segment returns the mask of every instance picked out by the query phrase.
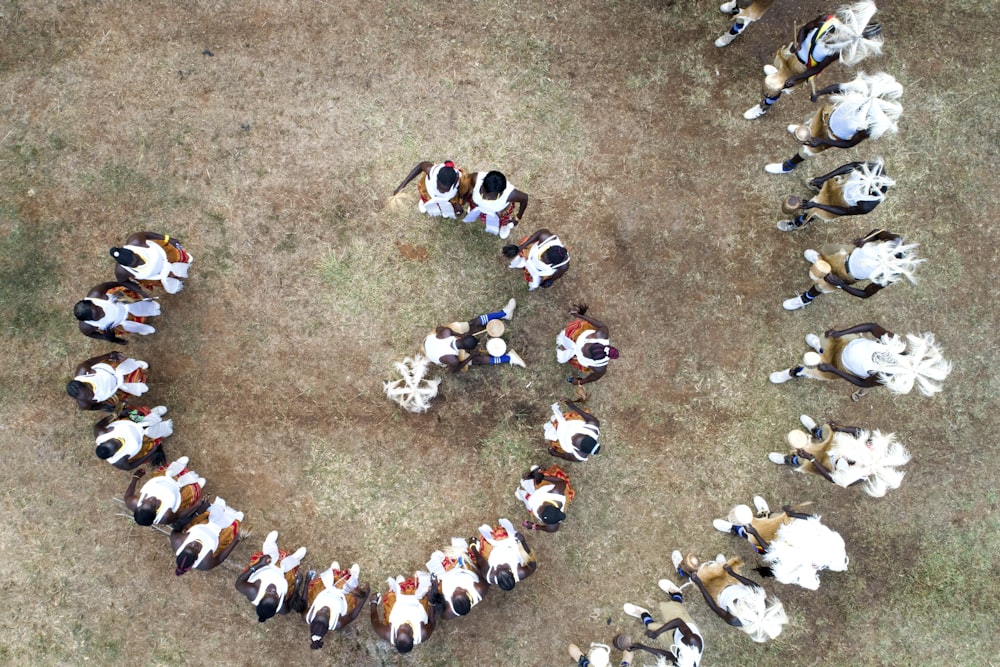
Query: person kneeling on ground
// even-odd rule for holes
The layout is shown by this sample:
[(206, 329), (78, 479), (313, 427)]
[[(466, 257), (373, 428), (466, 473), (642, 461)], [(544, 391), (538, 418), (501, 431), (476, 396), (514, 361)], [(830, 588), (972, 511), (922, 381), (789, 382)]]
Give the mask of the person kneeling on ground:
[(451, 372), (458, 372), (466, 369), (467, 365), (492, 365), (509, 364), (515, 366), (525, 367), (525, 363), (517, 353), (509, 350), (503, 355), (494, 357), (487, 353), (479, 351), (479, 341), (475, 335), (487, 330), (488, 323), (495, 320), (511, 320), (516, 306), (516, 300), (511, 298), (502, 310), (477, 316), (467, 322), (456, 322), (446, 326), (439, 326), (426, 337), (424, 343), (424, 352), (428, 360), (440, 366), (448, 367)]

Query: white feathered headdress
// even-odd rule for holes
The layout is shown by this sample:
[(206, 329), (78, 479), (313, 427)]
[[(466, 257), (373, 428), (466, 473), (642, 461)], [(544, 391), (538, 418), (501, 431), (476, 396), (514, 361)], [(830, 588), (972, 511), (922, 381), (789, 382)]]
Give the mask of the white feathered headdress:
[(830, 101), (838, 108), (850, 109), (854, 115), (863, 119), (870, 137), (876, 139), (887, 133), (895, 133), (898, 129), (897, 122), (902, 112), (902, 105), (897, 101), (902, 97), (903, 88), (893, 76), (882, 72), (871, 75), (860, 73), (853, 81), (839, 84), (840, 92), (830, 96)]
[(429, 367), (429, 361), (419, 354), (414, 357), (407, 357), (401, 362), (396, 362), (395, 367), (402, 377), (392, 382), (385, 382), (383, 386), (385, 394), (392, 400), (407, 410), (415, 413), (427, 411), (430, 407), (430, 401), (438, 394), (438, 386), (441, 380), (437, 378), (429, 379), (425, 377)]
[(762, 587), (747, 587), (749, 594), (741, 596), (733, 601), (729, 610), (741, 623), (740, 629), (747, 633), (753, 641), (763, 643), (780, 635), (783, 627), (789, 620), (780, 601), (774, 597), (769, 598)]
[(836, 532), (822, 524), (819, 516), (813, 516), (807, 519), (796, 519), (779, 527), (775, 539), (771, 541), (763, 559), (770, 567), (776, 579), (783, 584), (795, 584), (810, 590), (818, 589), (820, 582), (818, 575), (820, 570), (846, 571), (848, 562), (843, 538)]
[(865, 34), (873, 17), (877, 10), (873, 1), (864, 1), (840, 7), (835, 14), (836, 22), (832, 29), (823, 34), (819, 39), (832, 51), (838, 53), (840, 62), (848, 66), (853, 66), (867, 57), (881, 54), (883, 40), (878, 31), (879, 25), (872, 26), (875, 30), (868, 30), (869, 36)]
[(951, 363), (943, 358), (941, 351), (935, 342), (933, 333), (926, 333), (922, 335), (907, 334), (905, 342), (901, 337), (894, 335), (885, 335), (879, 340), (887, 349), (874, 353), (873, 360), (881, 383), (897, 394), (908, 394), (916, 384), (920, 392), (926, 396), (931, 396), (941, 391), (941, 383), (951, 372)]

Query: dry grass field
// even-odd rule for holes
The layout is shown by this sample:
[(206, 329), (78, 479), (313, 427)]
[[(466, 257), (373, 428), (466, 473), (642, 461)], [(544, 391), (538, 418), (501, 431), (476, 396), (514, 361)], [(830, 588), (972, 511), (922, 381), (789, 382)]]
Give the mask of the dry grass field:
[[(6, 363), (0, 367), (0, 665), (570, 665), (565, 648), (640, 630), (621, 610), (623, 601), (655, 606), (672, 548), (754, 558), (748, 545), (712, 530), (711, 520), (759, 492), (777, 505), (808, 500), (845, 539), (851, 562), (848, 573), (826, 573), (817, 592), (767, 582), (792, 619), (776, 642), (760, 646), (718, 620), (691, 588), (688, 603), (706, 638), (705, 666), (1000, 665), (996, 446), (998, 207), (998, 74), (991, 2), (880, 0), (886, 54), (862, 69), (886, 69), (906, 86), (900, 134), (817, 157), (789, 176), (768, 176), (761, 167), (795, 150), (784, 126), (812, 112), (807, 91), (797, 90), (766, 117), (747, 123), (740, 114), (758, 99), (762, 65), (794, 28), (832, 3), (784, 0), (726, 50), (711, 43), (729, 25), (712, 0), (321, 1), (4, 2), (0, 2), (0, 307)], [(571, 304), (584, 300), (608, 325), (621, 353), (586, 404), (604, 422), (601, 456), (569, 469), (579, 493), (562, 531), (527, 535), (541, 562), (537, 574), (508, 594), (495, 589), (468, 618), (440, 624), (430, 641), (403, 658), (375, 638), (366, 615), (314, 653), (302, 618), (286, 616), (262, 624), (232, 586), (238, 571), (272, 528), (288, 549), (306, 544), (309, 568), (357, 561), (373, 588), (423, 565), (431, 551), (499, 516), (524, 518), (513, 495), (518, 476), (533, 463), (549, 464), (540, 431), (553, 400), (572, 395), (552, 346)], [(129, 478), (93, 456), (92, 413), (78, 412), (63, 391), (77, 362), (113, 348), (79, 335), (70, 309), (89, 287), (112, 277), (108, 248), (143, 228), (176, 235), (197, 258), (183, 293), (164, 298), (155, 336), (131, 341), (126, 351), (150, 363), (149, 405), (166, 404), (176, 424), (167, 455), (187, 455), (215, 493), (246, 513), (253, 535), (213, 572), (176, 577), (166, 536), (135, 525), (118, 502)], [(527, 294), (520, 273), (506, 269), (499, 242), (475, 226), (386, 210), (386, 197), (416, 162), (446, 158), (474, 171), (499, 167), (531, 200), (520, 231), (548, 227), (562, 236), (574, 258), (570, 273), (552, 289)], [(943, 393), (933, 398), (876, 391), (856, 404), (846, 383), (768, 384), (767, 374), (799, 359), (804, 334), (870, 321), (900, 332), (934, 331), (955, 367)], [(431, 412), (410, 416), (385, 399), (380, 385), (432, 326), (497, 308), (514, 294), (521, 304), (508, 331), (529, 368), (487, 368), (445, 379)], [(914, 455), (901, 488), (878, 500), (767, 463), (801, 413), (896, 432)], [(802, 251), (827, 241), (849, 241), (877, 226), (907, 235), (927, 258), (916, 285), (896, 285), (866, 302), (837, 293), (790, 314), (780, 304), (808, 285)], [(898, 184), (874, 213), (786, 235), (774, 229), (782, 196), (805, 193), (805, 179), (880, 153)], [(836, 65), (818, 80), (823, 86), (854, 76)]]

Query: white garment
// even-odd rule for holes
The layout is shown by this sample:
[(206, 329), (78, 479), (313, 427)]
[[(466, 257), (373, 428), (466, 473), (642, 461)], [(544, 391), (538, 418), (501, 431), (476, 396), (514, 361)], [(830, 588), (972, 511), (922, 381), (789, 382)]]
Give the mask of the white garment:
[(271, 558), (271, 564), (277, 564), (283, 573), (287, 573), (295, 568), (300, 564), (306, 553), (306, 547), (301, 547), (292, 554), (284, 558), (280, 558), (280, 552), (277, 545), (278, 531), (271, 531), (266, 538), (262, 548), (262, 553)]
[(876, 192), (872, 192), (872, 181), (864, 176), (863, 172), (854, 169), (843, 182), (841, 186), (841, 195), (847, 207), (852, 207), (856, 206), (861, 202), (876, 201), (880, 201), (884, 198), (884, 194), (880, 191)]
[(829, 29), (823, 31), (823, 35), (817, 37), (818, 32), (828, 24), (824, 23), (823, 25), (810, 31), (802, 42), (796, 55), (800, 62), (807, 65), (808, 67), (813, 65), (809, 61), (810, 55), (815, 63), (821, 62), (833, 53), (823, 40), (823, 37), (829, 33)]
[(414, 645), (420, 644), (422, 638), (421, 625), (430, 621), (427, 612), (421, 602), (429, 591), (431, 583), (429, 573), (419, 571), (416, 575), (418, 583), (416, 591), (412, 594), (404, 594), (398, 585), (407, 579), (401, 575), (387, 580), (388, 586), (395, 594), (395, 599), (392, 607), (389, 612), (388, 621), (390, 625), (390, 643), (395, 643), (398, 629), (403, 625), (409, 625), (413, 631), (413, 641)]
[(306, 622), (311, 624), (319, 612), (324, 608), (329, 608), (331, 624), (335, 626), (339, 617), (347, 613), (348, 607), (346, 596), (343, 590), (337, 588), (325, 587), (316, 596), (306, 615)]
[[(684, 646), (686, 650), (698, 656), (693, 667), (698, 667), (703, 651), (684, 642), (684, 634), (680, 628), (675, 628), (673, 635), (673, 642), (670, 648), (675, 657), (679, 655), (680, 651), (679, 647)], [(692, 622), (685, 622), (691, 633), (697, 637), (700, 641), (702, 648), (704, 647), (704, 640), (697, 626)]]
[(311, 624), (318, 612), (327, 606), (331, 611), (331, 619), (332, 627), (336, 626), (337, 619), (347, 613), (348, 605), (346, 596), (356, 589), (358, 582), (359, 567), (356, 563), (352, 565), (348, 575), (339, 579), (334, 578), (334, 570), (340, 570), (340, 562), (334, 561), (330, 567), (319, 575), (325, 588), (318, 593), (306, 614), (306, 622)]
[(204, 487), (206, 480), (191, 469), (184, 474), (180, 474), (188, 462), (188, 457), (183, 457), (167, 465), (164, 474), (152, 478), (143, 485), (139, 495), (139, 504), (147, 497), (157, 498), (160, 502), (154, 522), (159, 524), (168, 511), (176, 512), (179, 508), (181, 503), (181, 489), (185, 486), (192, 484)]
[[(544, 428), (544, 436), (546, 440), (558, 442), (560, 447), (563, 451), (572, 455), (579, 461), (586, 461), (588, 456), (581, 453), (573, 443), (573, 436), (578, 435), (583, 435), (598, 439), (599, 433), (598, 427), (581, 419), (568, 419), (564, 416), (558, 403), (551, 405), (556, 424), (547, 421)], [(595, 449), (596, 454), (598, 445)]]
[(140, 396), (148, 390), (148, 386), (141, 382), (124, 382), (124, 378), (129, 374), (140, 368), (148, 368), (147, 362), (130, 359), (126, 359), (115, 367), (103, 362), (94, 364), (90, 373), (77, 376), (73, 379), (89, 385), (93, 388), (95, 402), (100, 402), (110, 399), (116, 392), (120, 390), (135, 396)]
[(281, 559), (277, 543), (278, 531), (271, 531), (266, 537), (262, 547), (262, 553), (270, 558), (269, 564), (260, 568), (247, 579), (248, 583), (260, 582), (257, 595), (252, 604), (256, 606), (264, 596), (269, 585), (274, 585), (278, 593), (279, 601), (276, 612), (281, 610), (286, 595), (288, 591), (288, 585), (285, 574), (299, 565), (306, 552), (306, 547), (301, 547), (291, 555)]
[(535, 243), (530, 246), (526, 258), (519, 255), (515, 256), (509, 264), (509, 268), (524, 268), (531, 277), (528, 287), (529, 292), (536, 290), (544, 279), (553, 276), (561, 268), (569, 263), (569, 256), (561, 263), (554, 265), (549, 265), (542, 260), (542, 255), (550, 248), (555, 246), (564, 247), (557, 235), (553, 235), (541, 242)]
[(165, 438), (172, 435), (172, 420), (162, 418), (168, 411), (165, 406), (157, 406), (150, 411), (150, 413), (142, 417), (137, 423), (143, 427), (145, 437), (152, 439)]
[(439, 192), (437, 184), (438, 175), (444, 164), (434, 164), (425, 176), (425, 188), (430, 198), (427, 202), (420, 201), (417, 206), (421, 212), (433, 217), (444, 217), (454, 219), (457, 214), (451, 201), (458, 193), (462, 175), (462, 171), (456, 168), (459, 177), (451, 189), (444, 193)]
[(147, 369), (148, 365), (146, 362), (129, 358), (118, 364), (114, 369), (118, 379), (118, 389), (135, 396), (140, 396), (148, 390), (148, 386), (143, 382), (124, 382), (125, 377), (130, 374), (139, 369)]
[(492, 548), (487, 560), (489, 568), (486, 579), (489, 584), (496, 585), (496, 579), (494, 573), (498, 568), (504, 565), (508, 566), (516, 582), (520, 581), (518, 568), (527, 564), (529, 556), (525, 551), (516, 536), (516, 532), (511, 522), (507, 519), (501, 518), (498, 523), (507, 533), (508, 537), (500, 539), (493, 538), (491, 526), (485, 524), (480, 527), (479, 531), (484, 540), (490, 544)]
[(835, 107), (828, 120), (828, 128), (835, 138), (846, 140), (851, 138), (860, 131), (867, 129), (867, 106), (860, 107), (848, 100)]
[(144, 429), (141, 425), (128, 419), (120, 419), (108, 425), (109, 431), (96, 437), (96, 446), (111, 440), (120, 440), (122, 444), (113, 455), (106, 460), (111, 464), (115, 464), (123, 459), (132, 458), (141, 451), (143, 444)]
[(848, 342), (841, 351), (840, 364), (845, 370), (861, 378), (868, 378), (876, 373), (876, 365), (874, 361), (874, 355), (879, 352), (887, 351), (887, 347), (877, 341), (864, 338), (858, 338)]
[(441, 366), (447, 365), (440, 361), (443, 356), (454, 355), (459, 356), (459, 349), (457, 345), (457, 337), (452, 336), (442, 339), (437, 337), (437, 333), (432, 333), (425, 338), (424, 349), (426, 356), (431, 362)]
[(92, 297), (87, 297), (84, 300), (101, 309), (104, 315), (98, 320), (86, 320), (84, 323), (92, 326), (101, 331), (106, 331), (114, 328), (120, 325), (127, 320), (129, 313), (125, 304), (109, 299), (103, 299)]
[(158, 525), (168, 511), (175, 511), (180, 507), (181, 501), (180, 487), (173, 478), (164, 475), (155, 477), (147, 481), (140, 490), (139, 503), (148, 498), (156, 498), (159, 502), (154, 522)]
[(165, 248), (154, 242), (147, 242), (147, 246), (138, 246), (128, 245), (124, 247), (140, 257), (144, 262), (137, 267), (125, 267), (137, 280), (160, 281), (165, 291), (171, 294), (179, 292), (183, 287), (183, 283), (170, 275), (187, 278), (190, 262), (181, 262), (169, 263)]
[(848, 273), (857, 280), (866, 280), (879, 271), (882, 265), (880, 259), (880, 254), (876, 245), (872, 244), (865, 244), (861, 248), (857, 248), (852, 251), (845, 262)]
[(138, 267), (125, 266), (126, 270), (139, 280), (157, 281), (170, 274), (170, 266), (165, 249), (155, 242), (148, 242), (145, 246), (126, 245), (125, 248), (141, 258), (142, 262)]
[(481, 214), (486, 218), (486, 232), (498, 235), (500, 230), (500, 220), (497, 214), (504, 210), (509, 204), (508, 198), (516, 188), (508, 181), (506, 189), (495, 199), (484, 199), (481, 193), (481, 187), (487, 172), (478, 172), (477, 177), (472, 189), (471, 196), (474, 205), (464, 219), (465, 223), (475, 222)]
[(104, 363), (99, 363), (93, 365), (90, 373), (76, 376), (74, 380), (91, 386), (94, 396), (94, 400), (98, 402), (104, 401), (112, 397), (119, 390), (119, 379), (114, 367)]
[(522, 501), (530, 513), (541, 521), (538, 511), (544, 504), (551, 504), (562, 510), (565, 504), (566, 496), (562, 493), (554, 491), (555, 487), (551, 482), (543, 481), (540, 485), (536, 486), (532, 478), (520, 480), (520, 488), (516, 491), (515, 496)]
[(220, 497), (216, 497), (209, 509), (208, 522), (188, 527), (185, 539), (177, 549), (174, 555), (179, 555), (188, 544), (196, 541), (201, 543), (201, 548), (192, 567), (196, 568), (209, 554), (218, 550), (221, 532), (229, 527), (236, 521), (242, 521), (244, 516), (242, 512), (238, 512), (227, 506), (225, 501)]
[(288, 589), (288, 583), (281, 568), (273, 564), (273, 560), (272, 563), (257, 570), (247, 579), (248, 583), (259, 583), (258, 593), (252, 602), (255, 607), (264, 597), (269, 586), (274, 585), (277, 591), (278, 601), (276, 613), (281, 611)]
[(605, 346), (610, 346), (610, 339), (592, 338), (598, 332), (594, 329), (588, 329), (579, 335), (575, 342), (565, 334), (565, 329), (557, 335), (557, 359), (559, 363), (566, 363), (575, 357), (580, 365), (587, 368), (596, 368), (606, 366), (610, 360), (610, 355), (598, 360), (591, 359), (583, 355), (583, 348), (590, 343), (595, 343)]
[[(456, 590), (460, 588), (466, 591), (473, 607), (481, 601), (481, 597), (475, 587), (481, 580), (479, 576), (471, 562), (466, 541), (461, 538), (452, 538), (452, 546), (433, 552), (425, 567), (432, 574), (436, 576), (441, 588), (441, 592), (449, 608), (453, 613), (452, 599)], [(457, 562), (450, 568), (446, 570), (443, 562), (446, 557)]]

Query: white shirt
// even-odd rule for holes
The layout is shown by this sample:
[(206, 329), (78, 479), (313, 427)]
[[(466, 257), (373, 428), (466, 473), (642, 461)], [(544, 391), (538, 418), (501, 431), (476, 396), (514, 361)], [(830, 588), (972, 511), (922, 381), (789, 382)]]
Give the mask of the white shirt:
[(847, 371), (861, 378), (868, 378), (876, 373), (876, 366), (873, 359), (875, 353), (886, 351), (886, 347), (877, 341), (864, 338), (859, 338), (848, 342), (841, 352), (840, 363)]

